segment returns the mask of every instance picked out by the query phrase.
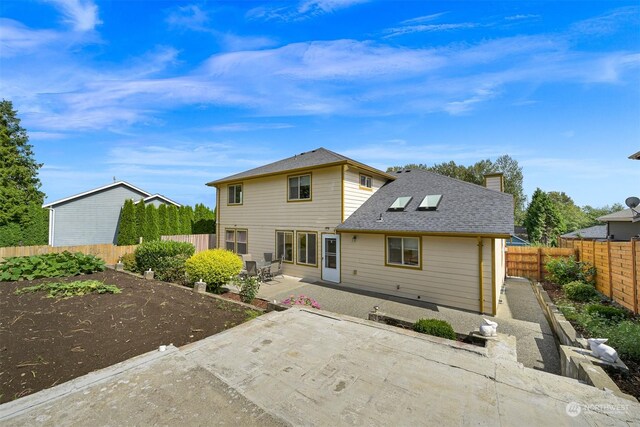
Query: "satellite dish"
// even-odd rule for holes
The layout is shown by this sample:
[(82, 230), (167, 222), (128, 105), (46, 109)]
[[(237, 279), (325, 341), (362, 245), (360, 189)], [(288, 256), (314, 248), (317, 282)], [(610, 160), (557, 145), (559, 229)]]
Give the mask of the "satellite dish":
[(637, 197), (629, 197), (625, 200), (625, 204), (630, 208), (633, 209), (640, 205), (640, 199)]

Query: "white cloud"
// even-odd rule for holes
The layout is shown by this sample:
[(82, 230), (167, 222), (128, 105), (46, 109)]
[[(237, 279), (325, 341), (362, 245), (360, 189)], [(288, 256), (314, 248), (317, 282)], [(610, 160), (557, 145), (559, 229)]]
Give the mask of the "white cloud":
[(187, 5), (185, 6), (181, 6), (171, 10), (167, 16), (166, 21), (171, 27), (176, 28), (190, 29), (196, 31), (208, 31), (207, 25), (210, 21), (210, 18), (207, 12), (203, 10), (197, 5)]
[(418, 17), (402, 21), (401, 24), (406, 25), (410, 25), (421, 24), (425, 22), (430, 22), (436, 20), (442, 16), (448, 13), (449, 12), (439, 12), (441, 13), (437, 13)]
[(516, 21), (527, 20), (538, 19), (542, 16), (535, 14), (516, 14), (518, 15), (514, 15), (505, 17), (505, 20), (510, 21)]
[(405, 26), (388, 29), (384, 32), (388, 35), (385, 37), (394, 37), (408, 34), (424, 32), (439, 32), (476, 28), (480, 24), (467, 22), (465, 23), (452, 23), (434, 24), (412, 25)]
[(268, 21), (272, 20), (293, 21), (301, 20), (338, 11), (352, 6), (369, 2), (371, 0), (302, 0), (296, 4), (272, 6), (262, 6), (254, 8), (248, 11), (246, 15), (249, 19), (255, 19)]
[(10, 57), (18, 54), (23, 55), (41, 47), (55, 43), (61, 38), (61, 34), (52, 30), (40, 30), (32, 29), (17, 21), (6, 18), (0, 18), (0, 57)]
[(61, 12), (65, 16), (64, 22), (69, 24), (77, 31), (90, 31), (103, 22), (98, 18), (98, 8), (92, 0), (44, 0), (54, 4)]
[(578, 22), (572, 25), (571, 29), (574, 34), (580, 36), (592, 36), (605, 35), (613, 33), (624, 27), (631, 26), (636, 26), (640, 25), (640, 9), (637, 5), (630, 7), (625, 7), (616, 9), (611, 12), (592, 18), (586, 19)]
[(285, 129), (295, 127), (291, 124), (285, 123), (263, 123), (241, 122), (235, 123), (230, 123), (213, 126), (207, 129), (212, 131), (221, 132), (247, 132), (251, 131), (272, 130)]

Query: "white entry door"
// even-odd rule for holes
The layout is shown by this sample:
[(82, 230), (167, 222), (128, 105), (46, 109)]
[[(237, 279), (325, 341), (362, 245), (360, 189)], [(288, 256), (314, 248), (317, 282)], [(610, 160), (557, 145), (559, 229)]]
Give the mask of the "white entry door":
[(326, 234), (322, 236), (322, 279), (329, 282), (340, 283), (340, 255), (339, 250), (340, 246), (339, 242), (340, 236), (335, 234)]

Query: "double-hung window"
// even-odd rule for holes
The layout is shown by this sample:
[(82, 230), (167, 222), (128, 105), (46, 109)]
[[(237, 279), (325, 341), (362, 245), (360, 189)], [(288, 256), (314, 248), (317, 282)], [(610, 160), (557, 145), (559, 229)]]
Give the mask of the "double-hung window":
[(247, 234), (247, 230), (233, 229), (225, 229), (225, 248), (238, 254), (247, 254), (248, 245)]
[(293, 263), (294, 259), (293, 246), (293, 231), (276, 231), (276, 259), (281, 259), (285, 262)]
[(390, 236), (386, 237), (387, 249), (387, 265), (414, 267), (420, 268), (420, 239), (417, 237), (393, 237)]
[(228, 205), (241, 205), (243, 202), (243, 188), (242, 184), (233, 184), (228, 186)]
[(297, 264), (317, 266), (317, 233), (313, 232), (297, 232)]
[(312, 199), (311, 191), (311, 174), (303, 174), (305, 175), (289, 176), (288, 179), (288, 201), (307, 201)]

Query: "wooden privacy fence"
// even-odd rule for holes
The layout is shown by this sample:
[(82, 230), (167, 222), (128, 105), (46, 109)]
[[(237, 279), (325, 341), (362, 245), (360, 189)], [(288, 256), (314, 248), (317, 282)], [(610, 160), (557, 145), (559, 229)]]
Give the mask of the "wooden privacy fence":
[(596, 268), (596, 288), (599, 292), (635, 313), (639, 313), (640, 297), (640, 241), (636, 240), (624, 242), (567, 240), (564, 248), (509, 247), (507, 254), (507, 275), (527, 277), (539, 281), (544, 280), (545, 274), (544, 263), (551, 257), (575, 255), (578, 260), (590, 263)]
[(512, 276), (525, 277), (539, 281), (543, 281), (548, 273), (545, 267), (546, 262), (551, 258), (562, 257), (567, 258), (571, 256), (577, 256), (576, 249), (562, 248), (532, 247), (519, 247), (509, 246), (506, 255), (507, 275)]
[(27, 256), (44, 254), (49, 253), (58, 253), (68, 251), (73, 253), (78, 252), (85, 254), (93, 254), (104, 260), (108, 264), (115, 264), (121, 256), (127, 253), (133, 253), (137, 245), (123, 246), (116, 246), (112, 244), (97, 244), (95, 245), (69, 246), (54, 247), (45, 245), (40, 246), (4, 247), (0, 248), (0, 261), (7, 257), (20, 256)]
[(195, 247), (195, 252), (197, 253), (208, 249), (212, 249), (216, 247), (216, 234), (194, 234), (192, 235), (178, 235), (160, 236), (162, 241), (169, 240), (181, 242), (185, 242), (192, 243)]

